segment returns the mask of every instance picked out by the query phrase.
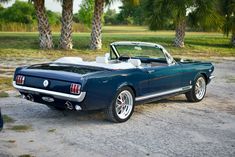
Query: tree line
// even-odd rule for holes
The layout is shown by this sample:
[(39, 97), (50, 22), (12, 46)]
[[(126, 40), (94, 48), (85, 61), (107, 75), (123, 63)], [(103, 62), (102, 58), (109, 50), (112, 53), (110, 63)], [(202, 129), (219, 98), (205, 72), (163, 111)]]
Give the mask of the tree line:
[[(78, 13), (73, 16), (73, 0), (58, 0), (62, 7), (62, 16), (46, 10), (45, 7), (45, 0), (32, 0), (27, 12), (24, 11), (20, 12), (15, 10), (25, 10), (26, 5), (21, 2), (15, 2), (19, 5), (14, 5), (9, 9), (0, 8), (0, 23), (4, 18), (5, 20), (20, 21), (26, 23), (35, 23), (37, 20), (39, 35), (40, 47), (44, 49), (49, 49), (53, 48), (51, 25), (53, 23), (61, 24), (61, 33), (59, 43), (59, 47), (63, 49), (73, 49), (72, 39), (73, 21), (83, 23), (90, 27), (91, 27), (91, 37), (90, 48), (96, 50), (102, 48), (102, 26), (103, 22), (107, 24), (125, 24), (144, 25), (148, 25), (150, 30), (171, 29), (175, 29), (175, 36), (174, 45), (178, 47), (184, 47), (185, 32), (189, 29), (204, 31), (204, 30), (223, 31), (227, 36), (231, 33), (231, 44), (235, 47), (235, 0), (157, 0), (122, 0), (123, 5), (120, 9), (119, 13), (109, 9), (105, 14), (104, 11), (105, 6), (110, 4), (116, 0), (83, 0)], [(11, 0), (0, 0), (0, 2), (7, 2)]]

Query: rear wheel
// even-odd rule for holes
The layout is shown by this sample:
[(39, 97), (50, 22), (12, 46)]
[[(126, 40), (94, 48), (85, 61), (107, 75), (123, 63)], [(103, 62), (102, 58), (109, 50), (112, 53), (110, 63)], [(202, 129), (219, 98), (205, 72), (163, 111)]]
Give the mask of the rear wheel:
[(192, 90), (186, 93), (186, 97), (188, 101), (193, 102), (197, 102), (201, 101), (204, 97), (206, 93), (206, 81), (204, 76), (200, 74), (201, 75), (198, 75), (193, 86)]
[(128, 120), (131, 116), (133, 114), (134, 108), (134, 94), (131, 88), (127, 87), (124, 87), (119, 90), (118, 91), (116, 95), (114, 100), (112, 101), (111, 105), (110, 105), (105, 109), (105, 113), (108, 120), (115, 122), (124, 122)]

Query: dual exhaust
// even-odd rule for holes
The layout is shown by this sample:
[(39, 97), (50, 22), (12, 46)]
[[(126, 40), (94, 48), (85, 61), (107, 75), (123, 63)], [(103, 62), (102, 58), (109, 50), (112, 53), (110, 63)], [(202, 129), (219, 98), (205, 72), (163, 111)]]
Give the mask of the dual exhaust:
[(31, 94), (25, 95), (23, 94), (20, 96), (24, 99), (34, 102), (34, 98)]
[[(65, 105), (67, 109), (72, 110), (76, 109), (74, 110), (78, 111), (82, 110), (81, 106), (77, 105), (73, 105), (70, 101), (66, 101)], [(34, 102), (34, 98), (32, 94), (28, 94), (26, 95), (22, 94), (21, 97), (27, 100)]]
[(75, 105), (75, 107), (71, 102), (67, 101), (65, 104), (65, 105), (67, 108), (67, 109), (71, 110), (75, 109), (77, 111), (83, 110), (82, 109), (79, 105)]

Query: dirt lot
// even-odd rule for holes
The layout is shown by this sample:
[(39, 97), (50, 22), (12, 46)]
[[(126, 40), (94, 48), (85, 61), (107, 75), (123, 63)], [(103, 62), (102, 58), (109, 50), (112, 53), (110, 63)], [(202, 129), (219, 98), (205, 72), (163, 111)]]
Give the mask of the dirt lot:
[(151, 104), (137, 106), (132, 118), (125, 123), (115, 124), (104, 120), (103, 113), (97, 112), (81, 113), (83, 112), (61, 112), (49, 109), (43, 105), (29, 102), (14, 96), (0, 99), (0, 104), (3, 114), (7, 115), (15, 120), (6, 124), (3, 130), (0, 134), (0, 156), (12, 156), (27, 155), (44, 157), (85, 156), (151, 156), (207, 156), (216, 157), (235, 156), (235, 60), (224, 60), (215, 63), (216, 71), (215, 70), (216, 79), (209, 85), (206, 97), (202, 102), (196, 103), (188, 103), (183, 95)]

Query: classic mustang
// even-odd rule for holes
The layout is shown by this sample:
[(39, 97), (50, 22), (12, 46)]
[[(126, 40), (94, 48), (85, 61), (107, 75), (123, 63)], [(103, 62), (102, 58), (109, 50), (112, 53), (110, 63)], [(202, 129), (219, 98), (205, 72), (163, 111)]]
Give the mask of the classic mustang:
[(103, 109), (108, 119), (114, 122), (123, 122), (128, 120), (131, 116), (134, 110), (134, 105), (146, 103), (179, 94), (185, 94), (188, 101), (193, 102), (197, 102), (202, 100), (206, 93), (206, 87), (213, 77), (214, 66), (208, 62), (174, 60), (172, 56), (160, 45), (152, 43), (140, 42), (115, 42), (110, 44), (110, 52), (102, 57), (98, 57), (92, 62), (84, 61), (79, 57), (64, 57), (50, 63), (33, 65), (25, 67), (20, 67), (16, 69), (13, 82), (13, 86), (18, 89), (22, 96), (28, 100), (44, 104), (51, 108), (62, 109), (68, 109), (77, 111), (82, 110), (94, 110)]

